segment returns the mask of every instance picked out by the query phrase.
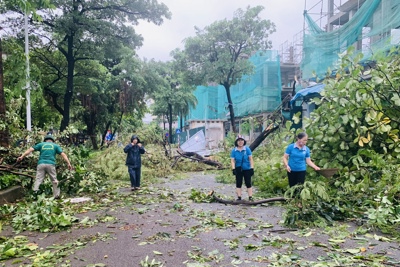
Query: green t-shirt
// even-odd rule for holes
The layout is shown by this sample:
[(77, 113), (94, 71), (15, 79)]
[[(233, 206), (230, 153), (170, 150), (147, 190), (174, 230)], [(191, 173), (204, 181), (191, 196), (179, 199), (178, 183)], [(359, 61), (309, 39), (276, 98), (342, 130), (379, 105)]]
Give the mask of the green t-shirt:
[(37, 144), (32, 148), (36, 151), (40, 151), (40, 157), (39, 155), (38, 165), (41, 164), (50, 164), (55, 165), (56, 163), (56, 154), (61, 154), (62, 150), (60, 146), (54, 143), (50, 142), (42, 142)]

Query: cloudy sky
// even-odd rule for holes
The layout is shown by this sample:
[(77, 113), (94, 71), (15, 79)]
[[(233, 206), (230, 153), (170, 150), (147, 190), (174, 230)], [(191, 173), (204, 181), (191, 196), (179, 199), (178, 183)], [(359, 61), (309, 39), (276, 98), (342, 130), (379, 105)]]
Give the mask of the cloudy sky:
[(326, 1), (316, 0), (159, 0), (167, 5), (172, 14), (171, 20), (166, 20), (160, 27), (146, 22), (141, 22), (136, 31), (144, 37), (144, 43), (142, 48), (138, 50), (139, 57), (164, 61), (170, 60), (170, 52), (176, 48), (183, 48), (182, 40), (187, 37), (195, 35), (194, 27), (203, 28), (218, 20), (226, 19), (232, 19), (234, 11), (240, 8), (244, 9), (248, 6), (254, 7), (261, 4), (265, 8), (262, 14), (263, 18), (271, 20), (276, 26), (276, 32), (270, 36), (273, 44), (273, 49), (279, 50), (280, 45), (286, 41), (292, 42), (298, 33), (302, 31), (303, 27), (303, 13), (304, 9), (308, 10), (317, 21), (321, 16), (321, 11), (326, 12)]

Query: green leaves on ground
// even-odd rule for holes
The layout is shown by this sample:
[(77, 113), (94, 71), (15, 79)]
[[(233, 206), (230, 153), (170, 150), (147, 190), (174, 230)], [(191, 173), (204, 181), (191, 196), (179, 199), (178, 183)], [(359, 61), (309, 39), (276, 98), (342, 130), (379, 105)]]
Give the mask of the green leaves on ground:
[(14, 229), (17, 233), (26, 230), (32, 231), (49, 232), (58, 231), (67, 227), (71, 226), (73, 222), (78, 220), (76, 217), (64, 211), (63, 206), (60, 202), (55, 200), (52, 198), (47, 198), (43, 195), (40, 195), (37, 201), (31, 202), (20, 202), (14, 212), (12, 221), (12, 225)]

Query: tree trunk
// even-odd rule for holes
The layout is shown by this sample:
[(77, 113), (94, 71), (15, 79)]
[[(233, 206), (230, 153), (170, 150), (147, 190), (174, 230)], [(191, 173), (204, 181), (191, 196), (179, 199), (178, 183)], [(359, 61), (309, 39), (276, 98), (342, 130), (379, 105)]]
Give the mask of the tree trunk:
[[(2, 50), (2, 41), (0, 37), (0, 121), (5, 122), (6, 114), (6, 104), (5, 100), (3, 76)], [(9, 134), (7, 128), (4, 130), (0, 130), (0, 146), (4, 147), (8, 147), (9, 145)]]
[(102, 138), (100, 147), (103, 147), (104, 145), (105, 136), (106, 136), (108, 129), (110, 129), (111, 123), (111, 121), (108, 121), (102, 135)]
[(277, 197), (259, 200), (258, 201), (254, 201), (238, 200), (239, 201), (225, 200), (220, 198), (216, 196), (214, 191), (212, 191), (208, 194), (211, 195), (217, 202), (225, 204), (238, 205), (257, 205), (265, 203), (276, 202), (284, 202), (287, 200), (283, 197)]
[(68, 39), (68, 46), (67, 57), (68, 67), (67, 82), (67, 86), (66, 91), (64, 95), (64, 102), (63, 117), (61, 122), (60, 131), (64, 131), (69, 124), (70, 118), (70, 106), (72, 99), (73, 95), (74, 83), (74, 73), (75, 61), (73, 53), (73, 36), (69, 36)]
[(168, 118), (169, 122), (169, 143), (172, 144), (172, 106), (169, 102), (168, 105), (168, 114), (169, 120)]
[[(119, 127), (117, 126), (112, 133), (112, 139), (113, 139), (115, 135), (119, 132), (121, 132), (121, 127), (123, 118), (124, 112), (121, 112), (121, 115), (118, 122), (117, 121), (117, 125), (119, 125)], [(116, 141), (118, 141), (117, 139)]]
[(98, 150), (97, 139), (95, 134), (91, 134), (90, 137), (92, 144), (94, 150)]
[(180, 115), (180, 129), (182, 132), (183, 128), (183, 113), (181, 110)]
[(279, 124), (276, 124), (272, 123), (265, 129), (263, 131), (254, 141), (254, 142), (249, 145), (250, 150), (253, 151), (265, 140), (268, 135), (276, 130), (280, 127)]
[[(220, 162), (208, 159), (194, 152), (186, 152), (177, 150), (177, 153), (181, 156), (185, 158), (186, 158), (204, 163), (205, 164), (217, 167), (220, 169), (224, 168), (223, 167), (223, 166)], [(170, 166), (172, 167), (176, 164), (177, 160)]]
[(261, 133), (249, 147), (252, 151), (256, 149), (265, 139), (268, 135), (278, 129), (280, 126), (278, 122), (283, 120), (281, 119), (280, 119), (282, 112), (282, 107), (283, 107), (291, 100), (291, 96), (289, 93), (282, 101), (282, 103), (269, 115), (267, 116), (268, 120), (272, 121), (270, 125)]
[(86, 111), (84, 115), (84, 120), (87, 127), (87, 133), (90, 137), (92, 144), (94, 150), (97, 150), (98, 148), (97, 140), (95, 130), (97, 125), (96, 114), (94, 111)]
[(87, 132), (90, 137), (90, 141), (92, 142), (93, 149), (95, 150), (99, 149), (99, 146), (97, 145), (96, 130), (97, 123), (96, 119), (96, 115), (92, 112), (90, 113), (91, 121), (92, 122), (86, 123), (87, 127)]
[(228, 102), (228, 106), (230, 114), (230, 119), (232, 130), (235, 134), (236, 133), (236, 129), (235, 120), (234, 110), (231, 96), (230, 91), (230, 85), (228, 84), (223, 84), (223, 85), (225, 88)]

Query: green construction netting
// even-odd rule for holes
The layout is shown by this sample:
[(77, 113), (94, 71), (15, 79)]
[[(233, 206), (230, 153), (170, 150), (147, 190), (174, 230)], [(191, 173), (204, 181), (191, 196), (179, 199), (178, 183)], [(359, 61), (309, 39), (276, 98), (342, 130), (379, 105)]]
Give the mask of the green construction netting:
[(314, 77), (313, 72), (318, 76), (323, 75), (327, 72), (329, 68), (332, 70), (336, 69), (338, 63), (339, 55), (347, 50), (349, 46), (353, 45), (357, 48), (357, 52), (362, 52), (365, 59), (371, 58), (371, 54), (387, 50), (394, 45), (398, 45), (400, 40), (400, 0), (367, 0), (350, 19), (347, 23), (332, 31), (326, 32), (319, 28), (318, 26), (306, 12), (304, 12), (305, 20), (309, 26), (308, 32), (304, 34), (303, 43), (303, 57), (301, 66), (304, 79)]
[[(255, 70), (253, 75), (243, 77), (241, 82), (231, 87), (231, 95), (235, 113), (235, 117), (242, 117), (275, 110), (281, 103), (281, 87), (280, 64), (278, 52), (270, 50), (255, 54), (255, 55), (249, 59), (255, 66)], [(194, 93), (198, 101), (196, 108), (191, 108), (187, 120), (224, 119), (229, 118), (228, 103), (225, 88), (221, 85), (217, 86), (198, 86)]]

